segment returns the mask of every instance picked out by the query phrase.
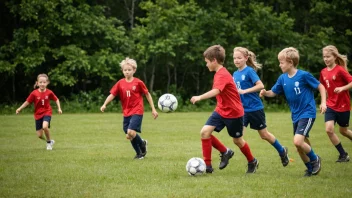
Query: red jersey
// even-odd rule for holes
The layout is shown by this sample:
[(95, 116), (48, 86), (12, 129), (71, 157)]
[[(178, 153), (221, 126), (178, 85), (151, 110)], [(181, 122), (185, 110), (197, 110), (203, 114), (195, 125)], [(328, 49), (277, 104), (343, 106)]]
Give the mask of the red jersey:
[(215, 111), (225, 118), (238, 118), (244, 115), (244, 110), (241, 102), (240, 97), (235, 84), (232, 76), (225, 67), (221, 68), (216, 72), (214, 76), (213, 89), (219, 89), (221, 93), (216, 96), (217, 101), (217, 105), (215, 109)]
[(145, 84), (140, 79), (133, 77), (135, 78), (131, 81), (133, 82), (128, 82), (124, 79), (119, 80), (115, 85), (111, 88), (110, 93), (116, 97), (117, 96), (118, 96), (121, 102), (123, 111), (123, 115), (126, 117), (133, 115), (143, 115), (144, 110), (143, 99), (143, 95), (147, 94), (148, 90)]
[(47, 89), (43, 92), (40, 92), (39, 89), (35, 89), (37, 90), (32, 91), (26, 100), (26, 101), (30, 103), (34, 103), (35, 112), (34, 115), (35, 120), (38, 120), (45, 116), (51, 116), (52, 114), (52, 109), (50, 104), (50, 100), (57, 101), (58, 98), (57, 97), (51, 90)]
[(335, 88), (344, 86), (352, 82), (352, 77), (342, 66), (338, 65), (336, 65), (332, 70), (328, 71), (328, 68), (324, 68), (321, 72), (319, 81), (323, 84), (327, 91), (327, 106), (335, 111), (340, 112), (350, 111), (350, 99), (349, 90), (346, 90), (338, 94), (334, 92)]

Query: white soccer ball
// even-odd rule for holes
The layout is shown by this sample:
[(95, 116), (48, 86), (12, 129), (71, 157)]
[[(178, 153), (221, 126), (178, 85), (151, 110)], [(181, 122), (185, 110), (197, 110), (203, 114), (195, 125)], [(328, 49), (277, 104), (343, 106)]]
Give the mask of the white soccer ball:
[(193, 176), (200, 175), (204, 174), (206, 170), (206, 165), (203, 159), (202, 158), (194, 157), (187, 162), (186, 167), (186, 171), (187, 171), (189, 175)]
[(163, 112), (172, 112), (176, 110), (178, 105), (178, 103), (177, 99), (174, 95), (167, 93), (166, 93), (159, 98), (158, 103), (158, 108)]

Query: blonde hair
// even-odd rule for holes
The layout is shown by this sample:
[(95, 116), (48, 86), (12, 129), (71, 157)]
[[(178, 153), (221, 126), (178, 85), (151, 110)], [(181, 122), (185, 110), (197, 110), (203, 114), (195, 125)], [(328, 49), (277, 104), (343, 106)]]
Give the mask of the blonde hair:
[(125, 65), (129, 65), (132, 66), (133, 69), (137, 69), (137, 64), (135, 60), (128, 57), (126, 57), (122, 62), (121, 60), (120, 66), (122, 70)]
[(237, 51), (242, 53), (247, 59), (248, 56), (248, 60), (246, 62), (247, 65), (252, 67), (256, 72), (257, 70), (262, 68), (262, 65), (257, 62), (256, 59), (256, 54), (255, 56), (254, 52), (250, 51), (246, 48), (242, 47), (235, 47), (233, 51), (233, 52)]
[(213, 59), (216, 59), (218, 63), (219, 64), (223, 65), (225, 60), (226, 55), (225, 53), (225, 49), (220, 45), (214, 45), (206, 49), (203, 54), (204, 58), (209, 59), (207, 60), (213, 61)]
[(337, 48), (336, 47), (332, 45), (329, 45), (325, 47), (321, 50), (326, 51), (330, 53), (334, 56), (336, 57), (335, 63), (343, 67), (348, 71), (347, 66), (348, 60), (346, 55), (343, 55), (339, 53)]
[(295, 68), (296, 66), (297, 68), (299, 61), (299, 53), (297, 49), (293, 47), (289, 47), (284, 49), (278, 54), (278, 58), (279, 60), (283, 58), (284, 59), (288, 62), (291, 62)]
[(34, 85), (34, 89), (36, 89), (38, 85), (38, 79), (41, 77), (45, 77), (46, 78), (48, 83), (50, 82), (49, 79), (48, 75), (43, 73), (44, 74), (40, 74), (37, 76), (37, 80), (36, 80)]

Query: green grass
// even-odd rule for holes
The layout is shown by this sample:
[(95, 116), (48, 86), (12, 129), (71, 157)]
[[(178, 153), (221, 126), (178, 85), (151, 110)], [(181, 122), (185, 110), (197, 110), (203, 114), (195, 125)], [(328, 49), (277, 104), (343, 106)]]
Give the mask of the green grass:
[[(0, 197), (160, 197), (349, 197), (352, 192), (352, 162), (341, 164), (335, 163), (338, 153), (332, 145), (324, 131), (323, 116), (319, 114), (311, 132), (311, 140), (314, 150), (322, 157), (322, 171), (318, 176), (303, 178), (305, 167), (294, 148), (292, 141), (292, 126), (289, 113), (267, 113), (268, 129), (278, 138), (281, 143), (289, 148), (289, 155), (294, 161), (284, 168), (274, 148), (260, 138), (256, 131), (250, 130), (245, 131), (245, 138), (249, 144), (253, 153), (260, 163), (258, 172), (252, 175), (245, 175), (247, 162), (239, 150), (232, 142), (225, 130), (215, 135), (235, 151), (235, 156), (231, 159), (228, 167), (221, 171), (216, 169), (214, 173), (195, 177), (188, 176), (185, 170), (185, 165), (189, 158), (202, 156), (199, 132), (211, 112), (195, 113), (174, 113), (168, 114), (160, 113), (160, 117), (156, 120), (152, 120), (151, 112), (147, 112), (144, 116), (142, 137), (148, 140), (149, 144), (147, 157), (142, 160), (133, 160), (134, 151), (122, 132), (122, 115), (115, 113), (85, 114), (73, 114), (53, 115), (51, 133), (56, 142), (53, 151), (46, 151), (45, 142), (36, 138), (33, 115), (0, 116)], [(346, 150), (352, 154), (352, 142), (338, 134)], [(218, 152), (213, 149), (213, 163), (216, 168), (219, 161)]]

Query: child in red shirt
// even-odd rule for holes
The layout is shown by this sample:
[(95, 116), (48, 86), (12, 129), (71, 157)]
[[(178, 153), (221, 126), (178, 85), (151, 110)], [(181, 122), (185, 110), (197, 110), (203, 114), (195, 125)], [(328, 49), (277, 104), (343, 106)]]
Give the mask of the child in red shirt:
[[(50, 105), (50, 100), (55, 101), (58, 108), (58, 114), (63, 114), (61, 109), (59, 100), (55, 94), (50, 90), (46, 88), (49, 83), (49, 77), (45, 74), (39, 74), (35, 83), (34, 88), (40, 87), (31, 92), (31, 93), (23, 104), (16, 110), (16, 114), (19, 114), (21, 110), (30, 104), (34, 103), (35, 110), (34, 115), (36, 126), (36, 130), (37, 134), (40, 139), (46, 140), (47, 144), (47, 150), (52, 150), (54, 145), (55, 141), (51, 139), (49, 130), (52, 113), (52, 109)], [(45, 137), (43, 136), (43, 132), (45, 133)]]
[(209, 71), (215, 71), (213, 86), (211, 90), (199, 96), (193, 96), (190, 101), (194, 104), (201, 100), (216, 97), (217, 103), (216, 108), (201, 130), (202, 151), (204, 160), (207, 166), (206, 171), (208, 174), (213, 172), (211, 161), (211, 156), (212, 146), (221, 152), (221, 161), (219, 165), (219, 169), (222, 169), (226, 167), (230, 159), (234, 155), (234, 151), (225, 147), (216, 137), (212, 135), (213, 131), (219, 132), (226, 126), (229, 135), (233, 138), (233, 142), (239, 147), (242, 153), (246, 156), (248, 163), (248, 168), (247, 173), (255, 173), (258, 167), (258, 160), (254, 158), (247, 143), (243, 138), (243, 120), (244, 110), (235, 84), (234, 83), (232, 76), (223, 65), (225, 58), (225, 51), (223, 47), (219, 45), (215, 45), (208, 48), (203, 54)]

